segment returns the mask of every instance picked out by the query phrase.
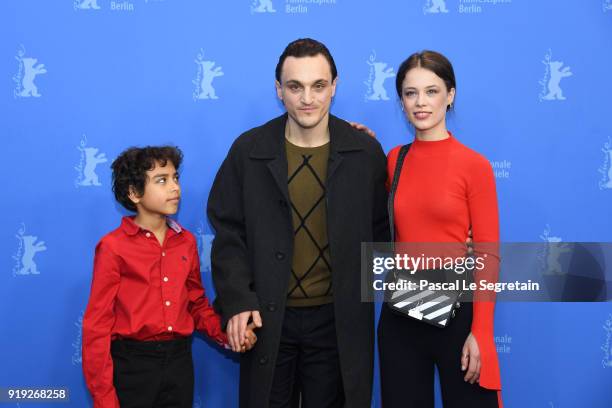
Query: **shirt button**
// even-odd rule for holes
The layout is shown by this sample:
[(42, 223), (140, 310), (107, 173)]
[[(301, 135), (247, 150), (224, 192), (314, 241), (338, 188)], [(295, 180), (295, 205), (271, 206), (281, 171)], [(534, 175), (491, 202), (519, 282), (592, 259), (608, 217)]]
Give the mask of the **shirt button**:
[(148, 239), (151, 235), (148, 231), (145, 235)]
[(277, 260), (284, 260), (285, 258), (285, 254), (279, 251), (280, 252), (276, 252), (275, 256)]
[(172, 326), (168, 326), (168, 331), (172, 331), (173, 329), (173, 327)]
[(165, 252), (161, 252), (163, 253), (160, 255), (165, 256), (166, 255)]
[(168, 277), (164, 277), (163, 280), (164, 282), (168, 282), (169, 278), (168, 280)]
[(171, 302), (170, 301), (166, 301), (165, 304), (166, 306), (170, 306)]

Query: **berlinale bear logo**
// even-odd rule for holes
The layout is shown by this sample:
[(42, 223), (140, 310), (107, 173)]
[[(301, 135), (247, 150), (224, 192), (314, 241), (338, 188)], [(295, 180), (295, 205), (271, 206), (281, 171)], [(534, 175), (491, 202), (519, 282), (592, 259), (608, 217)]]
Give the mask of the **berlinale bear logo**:
[(431, 13), (433, 14), (438, 13), (448, 13), (448, 8), (447, 10), (446, 4), (444, 0), (427, 0), (427, 2), (423, 8), (423, 12), (426, 14)]
[(276, 11), (271, 0), (254, 0), (251, 6), (251, 13), (272, 13), (276, 12)]
[(598, 171), (603, 175), (599, 183), (599, 188), (603, 190), (604, 189), (612, 189), (612, 138), (608, 138), (608, 141), (604, 145), (602, 151), (604, 154), (604, 162), (602, 166)]
[(549, 101), (554, 100), (564, 100), (566, 99), (560, 86), (560, 83), (562, 79), (573, 75), (569, 66), (563, 67), (564, 63), (560, 61), (552, 61), (552, 53), (550, 49), (542, 63), (546, 66), (544, 78), (539, 82), (542, 87), (542, 91), (540, 95), (540, 101), (545, 100)]
[(603, 327), (606, 333), (606, 338), (604, 344), (601, 348), (604, 352), (604, 357), (602, 360), (602, 364), (604, 368), (612, 368), (612, 313), (606, 321)]
[(13, 258), (17, 263), (13, 269), (13, 276), (22, 275), (39, 275), (40, 273), (34, 259), (35, 255), (39, 252), (47, 250), (47, 248), (44, 241), (38, 241), (38, 237), (30, 235), (25, 235), (26, 228), (23, 223), (16, 236), (19, 242), (17, 251)]
[(543, 275), (563, 275), (568, 273), (561, 265), (561, 256), (566, 253), (570, 253), (571, 249), (567, 243), (563, 243), (561, 237), (551, 235), (551, 229), (549, 225), (547, 225), (543, 233), (540, 237), (543, 241), (547, 243), (544, 247), (544, 253), (539, 256), (541, 260), (544, 268)]
[(25, 57), (25, 48), (21, 45), (15, 57), (19, 63), (18, 72), (14, 75), (13, 80), (16, 85), (14, 92), (15, 98), (20, 97), (24, 98), (27, 97), (38, 97), (42, 96), (39, 92), (37, 87), (34, 82), (37, 75), (48, 73), (44, 65), (45, 64), (37, 64), (38, 60), (35, 58)]
[(89, 9), (93, 9), (97, 10), (101, 8), (100, 7), (99, 5), (98, 7), (97, 0), (81, 0), (83, 1), (76, 0), (73, 5), (74, 9), (79, 9), (84, 10)]
[(366, 100), (389, 100), (389, 98), (384, 85), (385, 80), (395, 76), (395, 73), (392, 67), (387, 67), (387, 63), (376, 61), (376, 53), (374, 50), (368, 59), (367, 63), (370, 67), (369, 79), (363, 83), (367, 86), (367, 90), (365, 98)]
[(199, 246), (200, 252), (200, 271), (211, 273), (211, 251), (212, 243), (214, 239), (214, 235), (206, 234), (204, 229), (204, 225), (205, 224), (201, 223), (197, 230), (197, 234), (196, 234)]
[(100, 149), (93, 147), (87, 147), (87, 139), (85, 135), (77, 148), (81, 153), (81, 158), (78, 166), (74, 167), (78, 174), (75, 184), (76, 187), (85, 186), (101, 186), (98, 176), (95, 171), (98, 164), (107, 162), (108, 160), (105, 153), (98, 153)]
[(213, 80), (217, 77), (224, 75), (220, 66), (215, 67), (215, 61), (208, 61), (204, 59), (204, 53), (202, 49), (194, 62), (198, 65), (198, 72), (196, 78), (193, 82), (196, 86), (193, 96), (194, 100), (199, 99), (219, 99), (212, 84)]

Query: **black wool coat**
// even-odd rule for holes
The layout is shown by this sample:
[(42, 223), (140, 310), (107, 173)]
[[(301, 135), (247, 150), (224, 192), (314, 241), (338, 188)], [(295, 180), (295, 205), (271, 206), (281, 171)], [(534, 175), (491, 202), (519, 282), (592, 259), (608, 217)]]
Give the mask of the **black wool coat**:
[[(217, 174), (208, 199), (207, 214), (216, 233), (211, 252), (212, 274), (217, 295), (215, 307), (222, 317), (224, 326), (233, 315), (248, 310), (260, 310), (264, 327), (257, 331), (258, 341), (255, 347), (240, 358), (240, 408), (267, 408), (279, 344), (291, 269), (294, 237), (288, 190), (288, 172), (284, 138), (287, 113), (259, 127), (249, 130), (236, 139)], [(329, 115), (330, 147), (326, 187), (328, 237), (330, 250), (335, 319), (339, 356), (347, 408), (370, 407), (373, 375), (374, 304), (361, 301), (362, 280), (360, 262), (361, 242), (388, 241), (388, 225), (386, 181), (386, 157), (378, 141), (362, 132), (353, 129), (347, 122)], [(368, 283), (363, 283), (365, 292), (369, 290)]]

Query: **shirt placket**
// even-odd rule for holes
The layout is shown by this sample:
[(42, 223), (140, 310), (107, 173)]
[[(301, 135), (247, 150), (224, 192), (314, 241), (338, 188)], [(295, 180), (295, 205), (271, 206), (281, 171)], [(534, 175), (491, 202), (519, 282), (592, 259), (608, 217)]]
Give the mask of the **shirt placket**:
[(169, 230), (162, 246), (152, 233), (147, 231), (145, 234), (148, 239), (153, 239), (158, 253), (159, 260), (158, 264), (160, 269), (159, 273), (161, 293), (161, 307), (163, 319), (163, 328), (164, 332), (171, 334), (178, 328), (175, 325), (176, 321), (174, 288), (176, 284), (176, 276), (172, 276), (170, 273), (172, 270), (170, 263), (170, 259), (168, 255), (168, 247), (167, 242), (172, 238)]
[(176, 329), (175, 325), (177, 314), (175, 313), (176, 307), (175, 297), (176, 275), (172, 275), (171, 259), (168, 255), (168, 241), (173, 238), (170, 229), (163, 244), (160, 248), (160, 274), (161, 282), (162, 304), (163, 313), (166, 325), (166, 329), (168, 333), (173, 333)]

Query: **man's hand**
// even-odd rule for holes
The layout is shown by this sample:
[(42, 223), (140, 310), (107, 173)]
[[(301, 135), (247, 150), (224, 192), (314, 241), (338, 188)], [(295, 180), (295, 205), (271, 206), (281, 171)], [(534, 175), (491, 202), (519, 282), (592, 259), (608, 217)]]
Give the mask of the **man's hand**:
[(366, 126), (366, 125), (355, 122), (349, 122), (351, 121), (347, 122), (354, 128), (358, 130), (366, 132), (368, 135), (374, 138), (376, 138), (376, 136), (375, 132)]
[(243, 351), (242, 348), (245, 344), (245, 340), (247, 328), (247, 324), (252, 317), (252, 323), (255, 328), (262, 328), (262, 320), (259, 311), (254, 310), (252, 311), (247, 311), (234, 315), (228, 322), (226, 331), (229, 343), (234, 352), (239, 352)]

